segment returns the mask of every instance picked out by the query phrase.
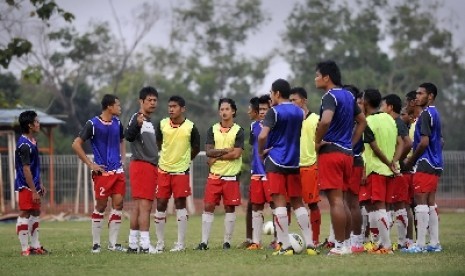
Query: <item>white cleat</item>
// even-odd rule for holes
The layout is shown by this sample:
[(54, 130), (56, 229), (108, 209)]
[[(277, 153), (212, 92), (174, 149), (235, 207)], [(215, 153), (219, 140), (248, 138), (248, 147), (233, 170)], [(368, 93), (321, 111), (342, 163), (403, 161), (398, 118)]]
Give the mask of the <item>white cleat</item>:
[(185, 250), (185, 248), (183, 244), (175, 242), (175, 243), (174, 247), (169, 251), (171, 252), (180, 252)]

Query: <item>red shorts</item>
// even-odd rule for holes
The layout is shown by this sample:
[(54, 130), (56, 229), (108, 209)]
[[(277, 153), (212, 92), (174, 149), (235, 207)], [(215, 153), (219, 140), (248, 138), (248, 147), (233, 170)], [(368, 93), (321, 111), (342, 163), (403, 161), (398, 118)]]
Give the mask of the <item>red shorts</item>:
[(145, 199), (153, 201), (155, 197), (155, 192), (157, 184), (157, 167), (149, 162), (141, 161), (134, 160), (130, 162), (129, 173), (132, 198), (135, 199)]
[(407, 202), (408, 196), (408, 184), (403, 176), (396, 176), (390, 181), (392, 182), (388, 184), (387, 191), (388, 198), (386, 198), (386, 202), (388, 203)]
[[(204, 203), (213, 203), (219, 205), (222, 196), (223, 199), (223, 204), (226, 206), (237, 206), (241, 204), (240, 184), (237, 177), (225, 177), (215, 176), (210, 174), (207, 180), (205, 188)], [(230, 179), (223, 179), (228, 178)], [(235, 178), (236, 180), (232, 179)]]
[(370, 201), (371, 201), (371, 183), (368, 183), (368, 181), (365, 181), (365, 185), (360, 185), (359, 194), (358, 193), (359, 198), (359, 202)]
[(332, 152), (318, 155), (318, 167), (319, 169), (318, 178), (320, 190), (335, 189), (346, 191), (348, 187), (350, 181), (350, 177), (352, 172), (353, 162), (353, 157), (343, 153), (339, 152)]
[(94, 184), (94, 191), (96, 199), (100, 200), (101, 199), (105, 199), (114, 194), (119, 194), (123, 196), (125, 195), (125, 177), (124, 173), (118, 173), (107, 175), (100, 175), (93, 173), (92, 177)]
[(265, 176), (253, 175), (252, 174), (249, 189), (249, 198), (252, 204), (263, 204), (267, 202), (271, 202), (271, 198), (269, 182), (266, 178)]
[(414, 195), (413, 176), (413, 174), (408, 172), (404, 172), (403, 171), (402, 176), (408, 187), (408, 191), (406, 203), (408, 204), (412, 204)]
[[(24, 188), (19, 191), (19, 210), (25, 211), (34, 210), (40, 210), (41, 205), (40, 203), (38, 204), (34, 203), (32, 197), (32, 191), (31, 191), (28, 189)], [(41, 200), (43, 199), (42, 197)]]
[(187, 197), (191, 195), (191, 190), (189, 182), (189, 173), (169, 173), (158, 169), (158, 185), (156, 191), (156, 198), (169, 199), (172, 194), (174, 198), (183, 198)]
[(277, 194), (284, 195), (287, 199), (293, 197), (301, 197), (302, 193), (302, 189), (301, 185), (300, 174), (284, 174), (273, 172), (268, 172), (267, 177), (270, 184), (270, 195)]
[(393, 196), (387, 194), (387, 189), (388, 185), (391, 185), (393, 181), (392, 177), (385, 176), (373, 173), (371, 173), (371, 174), (367, 176), (367, 186), (371, 188), (371, 201), (376, 201), (387, 202), (387, 198)]
[(318, 179), (318, 168), (316, 164), (306, 167), (300, 167), (300, 175), (302, 190), (302, 198), (305, 203), (308, 204), (318, 203), (320, 200), (319, 194)]
[(420, 193), (429, 193), (436, 192), (439, 180), (439, 176), (437, 175), (426, 173), (420, 172), (416, 172), (413, 176), (413, 180), (414, 192), (415, 194)]
[(352, 171), (352, 172), (347, 190), (354, 194), (354, 195), (358, 195), (360, 191), (360, 186), (362, 179), (364, 171), (364, 167), (362, 166), (353, 166)]

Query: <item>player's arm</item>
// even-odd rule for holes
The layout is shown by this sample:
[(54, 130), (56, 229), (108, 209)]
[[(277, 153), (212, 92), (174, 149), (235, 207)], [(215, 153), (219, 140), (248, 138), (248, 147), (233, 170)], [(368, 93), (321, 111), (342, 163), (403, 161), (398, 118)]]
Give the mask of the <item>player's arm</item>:
[(270, 132), (274, 127), (276, 123), (276, 118), (277, 116), (275, 111), (273, 107), (267, 111), (267, 112), (263, 121), (263, 126), (257, 138), (258, 153), (262, 160), (266, 156), (268, 152), (271, 148), (265, 149), (266, 144), (268, 136)]
[(365, 129), (367, 125), (366, 119), (364, 114), (361, 111), (359, 107), (355, 101), (355, 112), (354, 112), (356, 124), (355, 129), (353, 133), (352, 140), (352, 146), (353, 146), (360, 140)]
[(162, 146), (163, 140), (163, 134), (161, 130), (161, 120), (157, 125), (155, 132), (156, 137), (156, 141), (159, 152), (160, 151)]
[(134, 142), (137, 136), (140, 132), (142, 123), (139, 125), (138, 121), (140, 116), (144, 114), (136, 113), (131, 118), (125, 130), (124, 135), (126, 140), (130, 142)]
[(420, 141), (418, 145), (412, 155), (408, 160), (406, 164), (407, 167), (410, 167), (414, 165), (418, 159), (424, 152), (429, 145), (429, 137), (432, 133), (431, 126), (430, 121), (431, 123), (431, 117), (429, 113), (424, 111), (421, 115), (418, 123), (422, 124), (421, 125), (421, 136)]
[(399, 134), (396, 139), (396, 145), (394, 154), (393, 159), (391, 162), (390, 167), (393, 172), (397, 174), (400, 173), (397, 162), (399, 161), (402, 154), (403, 153), (404, 145), (402, 137)]
[(91, 170), (96, 171), (104, 171), (104, 166), (100, 166), (92, 162), (87, 156), (84, 151), (82, 146), (85, 141), (91, 137), (92, 137), (93, 127), (89, 120), (80, 133), (78, 137), (76, 137), (72, 144), (72, 148), (78, 156), (82, 162), (88, 166)]
[(376, 157), (389, 167), (391, 167), (391, 160), (388, 160), (387, 158), (378, 146), (375, 139), (375, 135), (374, 134), (369, 126), (368, 125), (365, 129), (363, 137), (364, 139), (364, 143), (368, 143), (370, 147), (373, 151)]
[(404, 160), (407, 156), (411, 149), (413, 144), (412, 141), (408, 135), (407, 135), (403, 137), (402, 136), (403, 144), (403, 148), (402, 153), (400, 159), (400, 160)]
[(191, 132), (191, 141), (190, 139), (191, 147), (191, 160), (192, 160), (197, 156), (200, 151), (200, 135), (198, 130), (195, 125), (194, 125)]
[(212, 158), (217, 158), (227, 153), (233, 149), (215, 149), (215, 143), (214, 138), (213, 129), (211, 126), (207, 131), (206, 145), (205, 150), (206, 152), (206, 156)]
[(235, 142), (233, 150), (223, 155), (218, 158), (220, 160), (232, 160), (237, 159), (242, 155), (244, 144), (244, 131), (241, 127), (240, 129), (236, 135), (235, 140)]

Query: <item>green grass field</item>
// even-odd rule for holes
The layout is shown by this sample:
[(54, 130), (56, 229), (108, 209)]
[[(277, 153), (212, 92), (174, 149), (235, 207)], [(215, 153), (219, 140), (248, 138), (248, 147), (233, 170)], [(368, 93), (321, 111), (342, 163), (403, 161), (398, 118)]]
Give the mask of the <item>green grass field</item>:
[[(44, 246), (51, 251), (51, 255), (21, 257), (19, 242), (15, 233), (15, 223), (0, 224), (0, 275), (127, 275), (144, 274), (232, 275), (265, 275), (352, 274), (356, 275), (373, 274), (420, 274), (465, 275), (465, 244), (464, 240), (465, 214), (453, 213), (443, 213), (440, 218), (440, 236), (444, 251), (440, 253), (406, 254), (397, 252), (393, 255), (374, 255), (364, 254), (344, 256), (328, 256), (324, 254), (317, 256), (296, 255), (292, 256), (271, 256), (272, 250), (249, 251), (237, 249), (225, 251), (221, 250), (223, 229), (223, 215), (217, 215), (214, 220), (210, 245), (210, 250), (199, 252), (191, 249), (200, 241), (201, 229), (201, 216), (190, 216), (187, 239), (188, 251), (175, 253), (168, 252), (158, 255), (135, 255), (104, 250), (99, 254), (91, 254), (90, 222), (41, 222), (41, 240)], [(177, 235), (175, 216), (168, 217), (166, 243), (169, 250)], [(238, 216), (233, 243), (234, 247), (244, 240), (245, 234), (244, 216)], [(128, 220), (121, 225), (120, 240), (126, 247), (128, 233)], [(328, 214), (323, 214), (322, 239), (328, 234)], [(271, 236), (264, 236), (264, 241), (267, 245), (271, 240)], [(291, 226), (291, 230), (298, 233), (295, 221)], [(102, 240), (106, 242), (108, 231), (104, 230)], [(153, 228), (151, 233), (152, 243), (156, 242)]]

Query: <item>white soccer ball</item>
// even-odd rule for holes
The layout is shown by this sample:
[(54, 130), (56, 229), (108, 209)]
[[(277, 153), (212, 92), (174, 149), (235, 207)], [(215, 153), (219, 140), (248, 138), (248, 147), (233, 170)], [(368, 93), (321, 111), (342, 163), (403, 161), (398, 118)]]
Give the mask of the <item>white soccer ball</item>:
[(304, 243), (304, 239), (299, 235), (295, 233), (289, 233), (289, 237), (290, 243), (294, 251), (294, 253), (298, 254), (302, 252), (304, 249), (305, 244)]
[(274, 226), (272, 221), (268, 221), (264, 223), (262, 228), (264, 236), (265, 235), (273, 235), (274, 233)]

